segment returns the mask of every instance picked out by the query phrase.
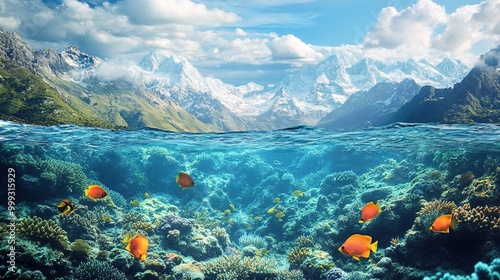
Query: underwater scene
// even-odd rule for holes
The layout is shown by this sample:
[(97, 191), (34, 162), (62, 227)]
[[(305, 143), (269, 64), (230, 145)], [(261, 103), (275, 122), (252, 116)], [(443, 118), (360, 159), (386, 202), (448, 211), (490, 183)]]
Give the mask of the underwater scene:
[(0, 217), (1, 279), (336, 279), (500, 279), (500, 126), (484, 124), (464, 125), (395, 124), (390, 126), (354, 131), (337, 131), (305, 126), (273, 131), (195, 134), (146, 129), (140, 130), (108, 130), (65, 125), (46, 127), (0, 121), (1, 206)]

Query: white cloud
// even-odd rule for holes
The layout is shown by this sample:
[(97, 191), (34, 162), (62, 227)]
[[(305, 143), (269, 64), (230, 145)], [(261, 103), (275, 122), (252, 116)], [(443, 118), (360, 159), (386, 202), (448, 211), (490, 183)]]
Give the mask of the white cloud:
[(121, 5), (120, 11), (130, 19), (132, 23), (146, 25), (152, 25), (176, 23), (189, 25), (210, 26), (216, 26), (237, 21), (240, 19), (236, 14), (223, 11), (219, 9), (208, 9), (204, 4), (196, 3), (190, 0), (125, 0)]
[(1, 26), (10, 30), (17, 29), (20, 27), (21, 23), (22, 22), (18, 19), (13, 17), (0, 17), (0, 26)]
[(433, 40), (433, 47), (446, 53), (453, 55), (460, 55), (469, 52), (474, 45), (483, 40), (488, 40), (495, 44), (500, 43), (500, 18), (499, 14), (500, 8), (500, 1), (496, 0), (489, 0), (476, 5), (469, 5), (459, 8), (449, 16), (446, 24), (446, 28), (443, 33), (436, 36)]
[(270, 49), (271, 49), (273, 58), (280, 60), (294, 60), (304, 62), (318, 62), (324, 58), (322, 54), (314, 50), (312, 46), (305, 43), (298, 38), (293, 35), (289, 34), (281, 37), (275, 37), (270, 43)]
[(236, 35), (241, 36), (246, 36), (248, 35), (247, 32), (246, 33), (243, 29), (239, 28), (235, 28), (237, 29), (235, 31)]
[(363, 44), (368, 47), (378, 47), (392, 49), (396, 48), (402, 45), (412, 45), (416, 48), (428, 47), (430, 44), (430, 39), (436, 27), (446, 21), (446, 14), (444, 8), (436, 4), (430, 0), (420, 0), (414, 5), (399, 12), (393, 7), (388, 7), (383, 9), (380, 14), (377, 22), (373, 28), (366, 36)]

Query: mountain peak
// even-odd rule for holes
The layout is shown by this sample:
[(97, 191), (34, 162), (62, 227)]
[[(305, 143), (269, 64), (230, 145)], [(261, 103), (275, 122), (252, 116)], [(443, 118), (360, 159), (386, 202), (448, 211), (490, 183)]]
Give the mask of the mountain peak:
[(71, 46), (62, 51), (60, 54), (64, 61), (70, 66), (74, 68), (84, 69), (98, 66), (102, 62), (99, 58), (90, 55), (82, 51), (75, 45), (71, 45)]
[(142, 58), (138, 65), (143, 69), (147, 71), (154, 72), (177, 72), (181, 71), (185, 67), (189, 67), (194, 68), (184, 57), (168, 54), (158, 51), (152, 51)]

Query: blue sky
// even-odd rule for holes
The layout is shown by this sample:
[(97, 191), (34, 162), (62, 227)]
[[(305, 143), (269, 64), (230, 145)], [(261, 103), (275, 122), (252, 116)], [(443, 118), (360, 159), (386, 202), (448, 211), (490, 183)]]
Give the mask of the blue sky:
[(303, 67), (314, 65), (336, 52), (354, 59), (372, 57), (387, 63), (424, 58), (435, 64), (444, 57), (458, 58), (471, 67), (479, 55), (500, 44), (500, 0), (471, 1), (459, 0), (383, 0), (213, 0), (209, 1), (191, 0), (114, 0), (106, 2), (95, 0), (80, 1), (76, 0), (0, 0), (0, 26), (9, 31), (16, 32), (36, 49), (45, 48), (64, 49), (73, 43), (89, 54), (98, 56), (112, 62), (127, 64), (137, 63), (148, 51), (157, 50), (185, 57), (206, 76), (210, 76), (238, 85), (253, 81), (261, 84), (278, 82), (287, 74)]

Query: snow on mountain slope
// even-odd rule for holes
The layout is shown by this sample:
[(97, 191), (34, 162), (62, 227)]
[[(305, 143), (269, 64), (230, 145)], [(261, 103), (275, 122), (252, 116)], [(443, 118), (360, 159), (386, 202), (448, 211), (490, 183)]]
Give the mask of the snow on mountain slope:
[[(366, 58), (359, 60), (344, 54), (334, 54), (315, 66), (304, 67), (297, 72), (289, 75), (277, 84), (264, 86), (253, 83), (237, 87), (216, 79), (204, 76), (183, 57), (156, 52), (151, 52), (137, 64), (126, 69), (127, 77), (153, 91), (159, 98), (173, 101), (194, 115), (204, 119), (204, 122), (210, 122), (210, 114), (214, 114), (212, 121), (219, 124), (224, 123), (224, 119), (230, 119), (231, 127), (245, 128), (244, 121), (253, 120), (267, 122), (260, 127), (277, 128), (300, 124), (313, 124), (346, 101), (354, 92), (367, 91), (379, 83), (398, 83), (406, 79), (413, 79), (420, 85), (431, 85), (437, 87), (448, 87), (461, 80), (467, 73), (469, 69), (458, 60), (445, 59), (435, 67), (425, 60), (416, 61), (412, 59), (388, 65), (374, 59)], [(99, 68), (102, 61), (94, 57), (86, 56), (78, 50), (71, 47), (59, 55), (71, 71), (66, 71), (69, 80), (81, 81), (90, 76)], [(199, 102), (206, 102), (220, 110), (209, 110)], [(291, 120), (287, 125), (286, 119)]]

